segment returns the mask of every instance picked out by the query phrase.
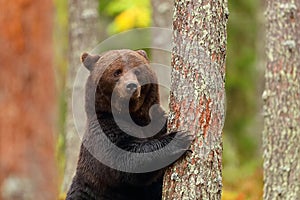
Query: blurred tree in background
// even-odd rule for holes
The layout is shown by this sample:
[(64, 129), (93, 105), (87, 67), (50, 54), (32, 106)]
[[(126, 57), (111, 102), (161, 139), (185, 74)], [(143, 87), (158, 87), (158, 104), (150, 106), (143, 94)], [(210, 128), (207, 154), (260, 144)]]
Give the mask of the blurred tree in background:
[[(168, 32), (157, 31), (152, 34), (152, 41), (151, 45), (155, 47), (161, 47), (159, 48), (155, 48), (151, 49), (151, 62), (157, 63), (161, 66), (154, 69), (158, 77), (158, 80), (164, 80), (169, 83), (171, 79), (171, 73), (167, 74), (164, 71), (164, 67), (167, 66), (170, 70), (171, 60), (171, 53), (162, 49), (170, 49), (172, 42), (171, 31), (169, 35)], [(172, 21), (174, 2), (173, 0), (151, 0), (152, 10), (152, 26), (155, 27), (165, 28), (172, 29)], [(169, 109), (168, 96), (169, 98), (169, 88), (161, 86), (159, 87), (160, 93), (160, 101), (165, 110), (168, 111)]]
[(52, 200), (57, 198), (58, 185), (54, 152), (55, 140), (56, 142), (54, 120), (56, 116), (56, 94), (54, 81), (53, 60), (53, 49), (52, 34), (53, 28), (52, 24), (53, 18), (53, 2), (49, 0), (41, 1), (28, 0), (10, 1), (0, 0), (0, 47), (1, 51), (0, 56), (1, 61), (0, 74), (0, 160), (0, 200), (24, 200), (39, 199)]
[[(88, 51), (98, 44), (99, 38), (99, 26), (98, 0), (81, 1), (73, 0), (68, 0), (69, 19), (68, 36), (68, 69), (66, 85), (66, 92), (67, 108), (65, 128), (66, 128), (65, 141), (65, 150), (66, 156), (64, 180), (62, 190), (67, 191), (71, 183), (76, 168), (81, 141), (79, 136), (84, 133), (78, 133), (75, 124), (73, 117), (74, 113), (74, 109), (72, 107), (73, 98), (80, 99), (85, 99), (81, 96), (75, 96), (74, 90), (80, 90), (82, 83), (76, 83), (81, 85), (76, 85), (75, 79), (77, 71), (81, 65), (80, 59), (81, 53)], [(85, 116), (84, 112), (82, 116)]]

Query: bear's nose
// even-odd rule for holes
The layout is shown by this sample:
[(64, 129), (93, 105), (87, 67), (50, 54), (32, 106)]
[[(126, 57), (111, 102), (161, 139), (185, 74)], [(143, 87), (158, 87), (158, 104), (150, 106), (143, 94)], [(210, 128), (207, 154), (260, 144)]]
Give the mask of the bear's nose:
[(126, 88), (128, 92), (131, 92), (136, 90), (138, 86), (136, 83), (130, 83), (126, 85)]

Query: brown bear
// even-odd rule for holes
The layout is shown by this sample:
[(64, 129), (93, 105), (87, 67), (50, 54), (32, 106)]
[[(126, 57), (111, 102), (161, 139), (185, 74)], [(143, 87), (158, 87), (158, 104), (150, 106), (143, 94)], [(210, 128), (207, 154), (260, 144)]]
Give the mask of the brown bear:
[(161, 199), (162, 191), (162, 180), (165, 168), (185, 153), (194, 137), (187, 132), (172, 132), (167, 134), (167, 119), (164, 111), (159, 105), (159, 93), (156, 75), (151, 68), (145, 51), (141, 50), (136, 51), (124, 49), (122, 50), (112, 50), (99, 55), (91, 55), (85, 52), (81, 58), (83, 64), (90, 72), (86, 85), (85, 106), (87, 117), (87, 126), (82, 143), (76, 173), (67, 195), (67, 200), (87, 199), (108, 200), (156, 200)]

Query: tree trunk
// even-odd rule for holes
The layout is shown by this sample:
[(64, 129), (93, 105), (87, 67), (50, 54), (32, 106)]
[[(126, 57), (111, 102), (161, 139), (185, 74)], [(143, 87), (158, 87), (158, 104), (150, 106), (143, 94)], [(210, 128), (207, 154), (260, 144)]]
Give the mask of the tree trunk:
[[(69, 64), (67, 86), (67, 100), (68, 104), (66, 126), (66, 161), (65, 174), (63, 186), (62, 190), (65, 192), (68, 190), (75, 172), (81, 141), (79, 135), (76, 130), (73, 118), (72, 103), (72, 91), (82, 87), (74, 85), (75, 76), (77, 71), (81, 65), (80, 59), (80, 55), (85, 51), (89, 51), (98, 44), (98, 35), (99, 31), (98, 20), (99, 20), (98, 13), (98, 0), (92, 0), (89, 1), (85, 0), (69, 0)], [(84, 97), (73, 97), (80, 99)]]
[[(156, 27), (167, 28), (171, 29), (172, 25), (172, 17), (173, 1), (171, 0), (151, 0), (152, 8), (152, 23), (153, 27)], [(170, 44), (171, 40), (170, 35), (166, 32), (156, 31), (152, 38), (153, 47), (154, 46), (158, 47), (162, 47), (162, 49), (169, 49)], [(162, 64), (169, 66), (170, 64), (170, 56), (166, 55), (166, 53), (169, 54), (170, 52), (164, 52), (161, 50), (157, 49), (153, 49), (151, 53), (152, 59), (154, 62)]]
[(193, 152), (172, 167), (168, 169), (164, 179), (163, 199), (221, 199), (222, 181), (222, 130), (225, 118), (225, 91), (224, 87), (225, 73), (226, 39), (226, 27), (228, 15), (227, 0), (212, 1), (182, 0), (175, 0), (175, 10), (173, 22), (173, 37), (174, 45), (172, 57), (171, 91), (170, 102), (169, 129), (174, 130), (188, 130), (195, 134), (196, 138), (194, 143), (191, 148)]
[(0, 83), (0, 170), (0, 199), (7, 200), (24, 200), (39, 199), (52, 200), (57, 198), (58, 194), (58, 183), (55, 159), (55, 137), (54, 132), (55, 114), (55, 92), (53, 60), (52, 32), (53, 8), (53, 2), (49, 0), (41, 1), (24, 0), (16, 1), (10, 1), (0, 0), (0, 40), (1, 48), (0, 58), (1, 62)]
[(267, 36), (266, 41), (267, 68), (265, 74), (266, 83), (263, 95), (264, 105), (264, 124), (265, 122), (263, 137), (264, 159), (264, 200), (283, 199), (295, 200), (300, 198), (300, 147), (299, 143), (300, 139), (300, 1), (278, 0), (267, 0), (266, 16), (267, 22), (266, 32)]
[[(151, 57), (152, 63), (157, 63), (169, 67), (171, 62), (171, 52), (164, 51), (163, 49), (170, 49), (171, 39), (171, 31), (153, 31), (152, 40), (152, 46), (161, 48), (155, 48), (151, 49)], [(173, 0), (151, 0), (152, 8), (152, 26), (155, 27), (166, 28), (171, 29), (172, 25)], [(168, 108), (168, 104), (169, 88), (164, 87), (160, 86), (159, 91), (160, 89), (160, 95), (161, 99), (160, 101), (162, 105), (165, 109)], [(156, 67), (158, 68), (154, 68), (159, 80), (163, 80), (168, 83), (170, 83), (170, 76), (166, 77), (165, 69), (161, 67)]]

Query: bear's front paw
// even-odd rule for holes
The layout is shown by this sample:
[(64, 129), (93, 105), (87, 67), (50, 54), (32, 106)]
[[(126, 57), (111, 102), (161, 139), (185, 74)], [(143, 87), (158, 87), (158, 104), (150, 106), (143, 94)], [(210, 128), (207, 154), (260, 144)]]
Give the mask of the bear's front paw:
[(195, 139), (195, 137), (191, 132), (187, 131), (177, 131), (169, 134), (169, 135), (173, 137), (172, 142), (174, 142), (176, 149), (174, 153), (182, 153), (187, 151), (192, 152), (190, 149), (190, 147), (192, 143)]

